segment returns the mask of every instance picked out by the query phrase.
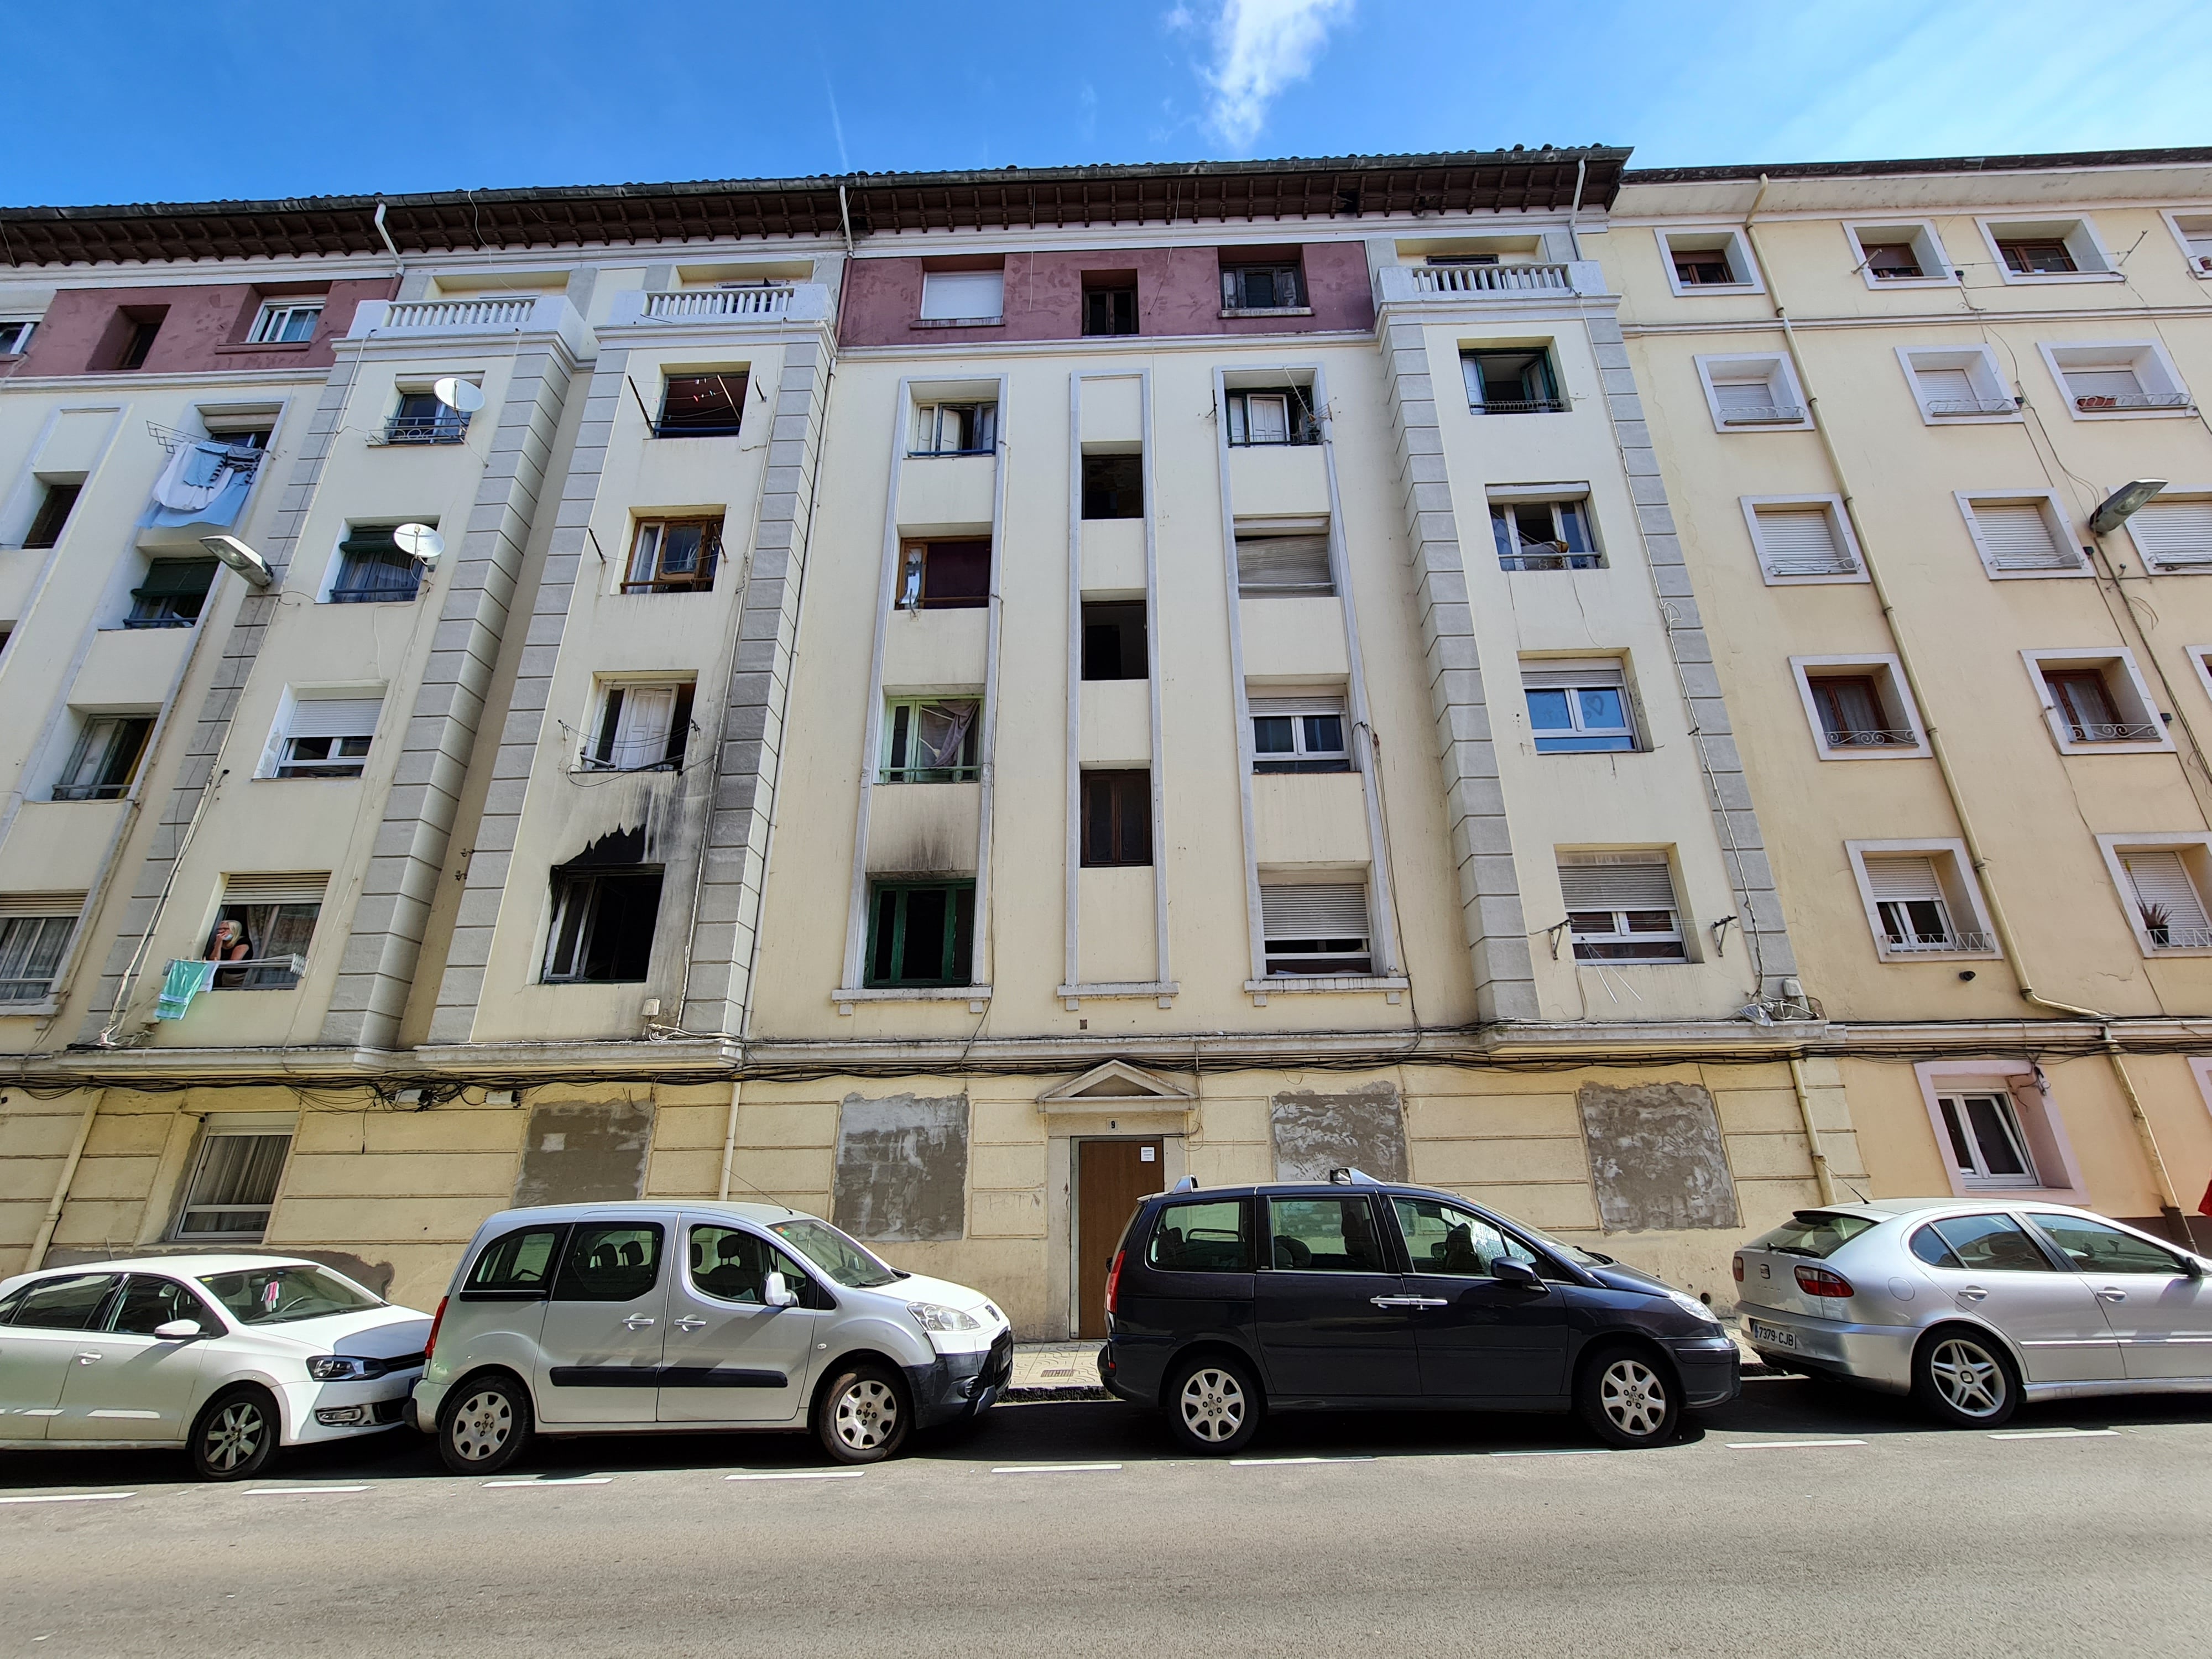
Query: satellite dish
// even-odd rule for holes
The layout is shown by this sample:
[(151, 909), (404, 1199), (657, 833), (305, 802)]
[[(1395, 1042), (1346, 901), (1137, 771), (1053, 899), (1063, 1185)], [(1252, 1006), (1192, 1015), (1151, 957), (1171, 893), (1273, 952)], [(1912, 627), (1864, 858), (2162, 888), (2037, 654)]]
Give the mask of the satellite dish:
[(444, 538), (434, 528), (418, 523), (406, 523), (396, 526), (392, 532), (392, 540), (400, 551), (427, 566), (434, 564), (445, 550)]
[(485, 401), (483, 391), (474, 383), (457, 377), (448, 376), (434, 380), (432, 391), (437, 401), (463, 414), (471, 414), (482, 408)]

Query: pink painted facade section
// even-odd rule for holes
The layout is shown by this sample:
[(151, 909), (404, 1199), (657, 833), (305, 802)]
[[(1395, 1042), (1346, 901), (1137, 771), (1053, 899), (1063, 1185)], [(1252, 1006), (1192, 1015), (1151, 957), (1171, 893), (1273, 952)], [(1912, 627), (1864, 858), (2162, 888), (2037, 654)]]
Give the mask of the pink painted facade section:
[(839, 304), (841, 343), (849, 346), (1060, 340), (1080, 338), (1085, 273), (1135, 273), (1139, 336), (1192, 336), (1370, 331), (1375, 317), (1364, 245), (1356, 240), (1231, 250), (1232, 263), (1263, 263), (1278, 257), (1295, 257), (1303, 266), (1311, 315), (1221, 316), (1221, 251), (1212, 247), (1116, 248), (1006, 255), (1003, 323), (952, 325), (918, 321), (925, 269), (973, 269), (984, 263), (971, 256), (944, 258), (860, 257), (848, 264)]
[[(19, 373), (29, 375), (74, 375), (112, 370), (137, 323), (160, 316), (160, 329), (145, 362), (135, 372), (229, 372), (328, 367), (334, 362), (332, 341), (344, 334), (361, 301), (392, 297), (396, 279), (380, 277), (311, 285), (295, 283), (60, 290), (34, 332)], [(247, 344), (246, 338), (264, 301), (310, 299), (319, 294), (325, 297), (323, 316), (313, 338), (303, 343), (274, 346)]]

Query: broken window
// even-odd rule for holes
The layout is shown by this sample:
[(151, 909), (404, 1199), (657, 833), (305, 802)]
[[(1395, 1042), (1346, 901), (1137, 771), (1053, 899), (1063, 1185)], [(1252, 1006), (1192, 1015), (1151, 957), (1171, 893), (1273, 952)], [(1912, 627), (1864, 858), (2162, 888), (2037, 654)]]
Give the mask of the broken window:
[(1292, 387), (1279, 391), (1237, 391), (1227, 394), (1229, 441), (1233, 447), (1254, 445), (1303, 445), (1320, 442), (1320, 428), (1305, 387)]
[(890, 699), (886, 708), (884, 763), (880, 781), (886, 783), (970, 782), (980, 777), (979, 705), (971, 700)]
[(1295, 597), (1328, 597), (1335, 593), (1326, 522), (1317, 529), (1297, 527), (1258, 532), (1237, 532), (1236, 541), (1239, 594), (1244, 598)]
[(996, 402), (921, 403), (916, 407), (915, 433), (910, 453), (915, 456), (988, 453), (995, 448), (997, 406)]
[(134, 604), (125, 619), (125, 628), (189, 627), (198, 619), (216, 573), (218, 561), (211, 558), (151, 561), (144, 583), (131, 591)]
[(622, 589), (625, 592), (679, 592), (712, 589), (721, 550), (723, 520), (718, 518), (639, 521), (628, 573)]
[(1462, 353), (1463, 378), (1471, 409), (1477, 413), (1498, 414), (1564, 411), (1567, 405), (1560, 397), (1547, 349), (1538, 349), (1510, 351), (1473, 351)]
[(1364, 975), (1372, 972), (1367, 890), (1364, 881), (1294, 884), (1263, 884), (1261, 889), (1266, 972), (1270, 975)]
[(49, 549), (56, 546), (83, 486), (78, 483), (47, 483), (44, 484), (40, 504), (22, 543), (24, 549)]
[(355, 526), (339, 544), (340, 567), (328, 597), (331, 603), (373, 603), (410, 601), (418, 594), (424, 565), (399, 549), (389, 526)]
[(975, 884), (963, 881), (878, 882), (872, 887), (866, 985), (870, 987), (927, 987), (966, 985), (971, 982)]
[(1138, 454), (1085, 454), (1082, 459), (1082, 517), (1085, 520), (1140, 519), (1144, 511), (1142, 456)]
[(604, 686), (598, 717), (580, 761), (584, 769), (631, 771), (677, 769), (682, 765), (691, 724), (695, 684), (684, 681), (659, 684), (615, 683)]
[(104, 715), (88, 718), (52, 794), (56, 801), (119, 799), (127, 793), (137, 772), (154, 721), (149, 715)]
[(671, 375), (666, 378), (661, 413), (653, 429), (655, 438), (737, 434), (740, 430), (748, 383), (747, 373), (739, 370), (696, 375)]
[(1080, 864), (1085, 867), (1150, 866), (1153, 862), (1150, 776), (1148, 770), (1085, 771), (1081, 776)]
[(1146, 605), (1141, 602), (1085, 602), (1081, 611), (1082, 633), (1081, 678), (1086, 681), (1140, 680), (1148, 678)]
[(664, 873), (659, 869), (568, 867), (552, 872), (553, 917), (542, 981), (546, 983), (643, 981), (647, 974)]
[(1294, 264), (1273, 263), (1222, 267), (1222, 305), (1224, 311), (1277, 311), (1303, 308), (1308, 303), (1301, 271)]
[(931, 541), (907, 542), (896, 607), (910, 611), (924, 609), (981, 608), (988, 603), (992, 545), (988, 540)]
[(1138, 334), (1137, 285), (1133, 274), (1111, 273), (1085, 273), (1083, 294), (1082, 332), (1086, 336), (1124, 336)]
[(1258, 774), (1345, 772), (1352, 769), (1347, 745), (1345, 702), (1341, 696), (1307, 696), (1302, 697), (1250, 698), (1249, 704), (1253, 733), (1254, 771)]

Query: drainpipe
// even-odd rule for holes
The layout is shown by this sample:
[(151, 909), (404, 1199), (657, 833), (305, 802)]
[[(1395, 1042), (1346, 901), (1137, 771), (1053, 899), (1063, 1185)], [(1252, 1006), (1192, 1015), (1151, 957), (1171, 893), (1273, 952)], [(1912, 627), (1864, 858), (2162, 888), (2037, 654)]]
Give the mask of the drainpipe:
[(377, 202), (374, 216), (374, 228), (389, 252), (395, 263), (395, 280), (404, 276), (404, 258), (392, 239), (386, 226), (386, 204), (380, 198)]
[(1587, 156), (1578, 160), (1576, 184), (1566, 227), (1571, 258), (1579, 262), (1581, 255), (1576, 222), (1583, 191), (1587, 166)]
[(129, 998), (181, 870), (184, 858), (203, 817), (229, 769), (212, 769), (199, 800), (172, 858), (169, 872), (139, 945), (119, 983), (108, 1021), (99, 1035), (99, 1045), (105, 1048), (117, 1047), (116, 1036), (126, 1018)]
[(42, 1267), (79, 1164), (89, 1140), (96, 1115), (106, 1091), (104, 1088), (93, 1091), (57, 1183), (56, 1188), (29, 1249), (23, 1271), (34, 1271)]
[(1788, 1062), (1790, 1078), (1802, 1124), (1820, 1202), (1825, 1206), (1837, 1202), (1835, 1188), (1829, 1161), (1822, 1147), (1801, 1058), (1793, 1055)]
[(1828, 428), (1820, 413), (1819, 398), (1779, 291), (1778, 269), (1764, 257), (1753, 219), (1771, 182), (1761, 173), (1759, 188), (1743, 217), (1746, 239), (1765, 280), (1770, 303), (1783, 332), (1786, 349), (1832, 477), (1906, 684), (1920, 712), (1932, 757), (1957, 821), (2004, 958), (2022, 1000), (2042, 1008), (2099, 1023), (2107, 1055), (2145, 1142), (2154, 1185), (2170, 1224), (2183, 1224), (2153, 1132), (2110, 1030), (2110, 1015), (2046, 997), (2036, 990), (1998, 891), (1937, 722), (1899, 624), (1896, 606), (1857, 516), (1855, 494)]
[(2140, 1097), (2125, 1066), (2121, 1047), (2112, 1036), (2109, 1024), (2100, 1027), (2106, 1053), (2124, 1096), (2143, 1146), (2162, 1214), (2176, 1242), (2188, 1250), (2197, 1249), (2185, 1217), (2177, 1201), (2170, 1175)]

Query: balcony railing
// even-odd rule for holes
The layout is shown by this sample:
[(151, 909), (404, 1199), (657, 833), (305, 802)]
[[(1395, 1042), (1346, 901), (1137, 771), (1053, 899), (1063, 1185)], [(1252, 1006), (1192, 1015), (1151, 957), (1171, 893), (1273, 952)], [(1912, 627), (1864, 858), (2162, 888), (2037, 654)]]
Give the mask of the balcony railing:
[(1806, 419), (1803, 407), (1772, 403), (1723, 405), (1720, 412), (1723, 425), (1796, 424)]
[(1915, 933), (1903, 938), (1893, 934), (1887, 937), (1887, 949), (1893, 954), (1951, 954), (1991, 951), (1996, 948), (1992, 933), (1969, 931), (1942, 933)]
[(470, 417), (467, 414), (457, 410), (429, 416), (398, 415), (388, 418), (383, 432), (383, 443), (392, 445), (459, 444), (465, 441)]
[(307, 967), (305, 957), (295, 953), (262, 958), (251, 958), (218, 963), (210, 988), (216, 991), (234, 990), (289, 989), (296, 987)]
[(1509, 399), (1486, 398), (1470, 405), (1472, 413), (1498, 415), (1539, 412), (1567, 412), (1569, 405), (1565, 398), (1546, 397), (1538, 398)]
[(794, 285), (647, 293), (643, 314), (647, 319), (669, 320), (708, 318), (783, 316), (789, 312), (795, 291)]
[(2078, 743), (2112, 743), (2156, 741), (2163, 735), (2161, 726), (2148, 724), (2096, 724), (2068, 721), (2066, 726), (2069, 740)]
[(1412, 266), (1416, 290), (1431, 293), (1523, 293), (1529, 292), (1570, 293), (1574, 290), (1569, 266), (1564, 264), (1503, 264), (1487, 265)]
[(589, 335), (580, 314), (562, 293), (493, 294), (472, 298), (398, 301), (367, 301), (358, 305), (346, 337), (357, 340), (373, 337), (468, 335), (510, 335), (521, 332), (558, 334), (580, 354), (588, 348)]
[(2011, 398), (1930, 398), (1925, 407), (1931, 416), (1962, 416), (2015, 414), (2018, 405)]
[(2141, 392), (2130, 394), (2087, 394), (2075, 397), (2073, 400), (2077, 410), (2087, 412), (2159, 410), (2185, 410), (2191, 407), (2190, 395), (2185, 392), (2159, 393)]
[(1832, 749), (1863, 747), (1917, 746), (1920, 741), (1918, 733), (1909, 730), (1869, 728), (1855, 730), (1829, 730), (1825, 734), (1826, 744)]
[(1541, 544), (1523, 543), (1522, 550), (1512, 554), (1500, 553), (1500, 567), (1508, 571), (1546, 571), (1595, 569), (1603, 568), (1602, 556), (1595, 551), (1571, 551), (1557, 544)]
[(2154, 950), (2212, 950), (2212, 929), (2173, 927), (2170, 926), (2146, 927), (2145, 932)]
[(526, 325), (540, 296), (534, 295), (480, 300), (398, 302), (389, 305), (383, 325), (389, 329), (433, 330), (440, 331), (469, 331), (485, 329), (520, 328)]

